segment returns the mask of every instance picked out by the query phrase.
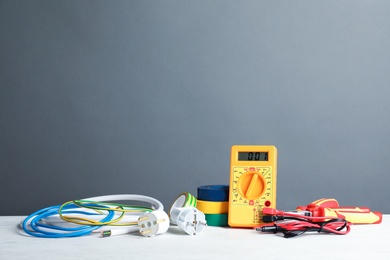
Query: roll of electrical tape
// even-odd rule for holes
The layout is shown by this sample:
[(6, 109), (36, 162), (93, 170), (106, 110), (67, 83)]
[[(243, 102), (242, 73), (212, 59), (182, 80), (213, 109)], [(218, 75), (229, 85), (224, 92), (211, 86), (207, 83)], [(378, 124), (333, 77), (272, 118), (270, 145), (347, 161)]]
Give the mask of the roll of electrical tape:
[(211, 201), (207, 201), (199, 200), (198, 198), (196, 208), (201, 211), (205, 214), (221, 214), (228, 213), (228, 201), (219, 202)]
[(205, 214), (205, 216), (207, 223), (208, 226), (228, 226), (228, 215), (227, 213), (225, 214)]
[(194, 196), (187, 192), (183, 192), (176, 198), (173, 204), (170, 209), (169, 213), (171, 213), (171, 212), (173, 208), (184, 207), (196, 207), (197, 203), (197, 199)]
[(229, 199), (229, 185), (205, 185), (203, 186), (199, 186), (197, 189), (197, 197), (199, 200), (210, 201), (228, 201)]

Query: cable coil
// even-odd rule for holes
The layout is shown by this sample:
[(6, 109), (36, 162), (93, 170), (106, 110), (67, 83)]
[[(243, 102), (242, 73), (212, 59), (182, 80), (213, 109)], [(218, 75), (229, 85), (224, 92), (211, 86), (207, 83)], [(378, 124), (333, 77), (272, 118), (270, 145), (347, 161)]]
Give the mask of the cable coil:
[[(137, 221), (140, 215), (157, 210), (163, 210), (163, 204), (158, 200), (148, 196), (127, 194), (120, 194), (118, 195), (110, 195), (87, 198), (86, 199), (70, 201), (60, 205), (51, 206), (37, 211), (31, 214), (24, 219), (20, 225), (26, 234), (37, 237), (46, 238), (54, 238), (75, 237), (87, 235), (100, 231), (104, 238), (103, 234), (120, 234), (132, 232), (137, 230)], [(118, 203), (109, 203), (109, 201), (139, 201), (152, 204), (150, 207), (129, 205)], [(104, 226), (111, 226), (108, 230)]]

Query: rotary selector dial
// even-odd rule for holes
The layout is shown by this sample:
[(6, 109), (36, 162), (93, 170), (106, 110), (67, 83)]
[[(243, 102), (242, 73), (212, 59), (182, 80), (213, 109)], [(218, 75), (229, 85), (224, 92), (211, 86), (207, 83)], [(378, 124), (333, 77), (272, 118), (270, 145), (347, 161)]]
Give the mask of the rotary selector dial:
[(251, 172), (245, 172), (239, 179), (237, 184), (239, 193), (240, 193), (242, 197), (247, 199), (250, 200), (254, 200), (260, 198), (263, 194), (265, 190), (266, 186), (266, 183), (261, 173), (253, 171), (249, 171)]

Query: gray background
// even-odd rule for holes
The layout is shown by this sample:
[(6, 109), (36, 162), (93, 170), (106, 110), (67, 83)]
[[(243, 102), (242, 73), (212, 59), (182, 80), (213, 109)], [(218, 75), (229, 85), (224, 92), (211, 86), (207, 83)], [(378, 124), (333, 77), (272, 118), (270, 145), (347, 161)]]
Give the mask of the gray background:
[(390, 1), (298, 1), (50, 1), (4, 1), (0, 2), (0, 190), (1, 200), (0, 215), (28, 214), (38, 209), (70, 200), (100, 195), (125, 193), (147, 195), (159, 199), (167, 209), (180, 192), (187, 191), (196, 195), (198, 185), (229, 183), (230, 146), (234, 144), (274, 144), (278, 149), (278, 209), (291, 209), (323, 197), (334, 197), (343, 205), (369, 206), (372, 210), (390, 213), (388, 182), (390, 165), (390, 101)]

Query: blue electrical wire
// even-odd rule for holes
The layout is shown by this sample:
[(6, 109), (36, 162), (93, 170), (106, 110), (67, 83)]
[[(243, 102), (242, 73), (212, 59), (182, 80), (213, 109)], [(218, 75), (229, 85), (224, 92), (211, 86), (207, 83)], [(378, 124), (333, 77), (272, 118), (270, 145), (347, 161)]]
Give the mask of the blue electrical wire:
[[(96, 226), (82, 225), (71, 228), (67, 227), (63, 227), (50, 224), (45, 224), (42, 220), (48, 217), (59, 214), (59, 210), (62, 205), (56, 205), (39, 210), (26, 217), (22, 223), (23, 230), (28, 234), (32, 236), (44, 238), (56, 238), (75, 237), (82, 236), (90, 234), (95, 230), (99, 229), (101, 226)], [(96, 215), (101, 215), (94, 213), (77, 210), (71, 210), (79, 207), (73, 204), (69, 204), (62, 208), (64, 212), (73, 214)], [(104, 225), (104, 223), (113, 219), (115, 215), (114, 211), (107, 209), (108, 213), (106, 217), (105, 217), (99, 221)]]

